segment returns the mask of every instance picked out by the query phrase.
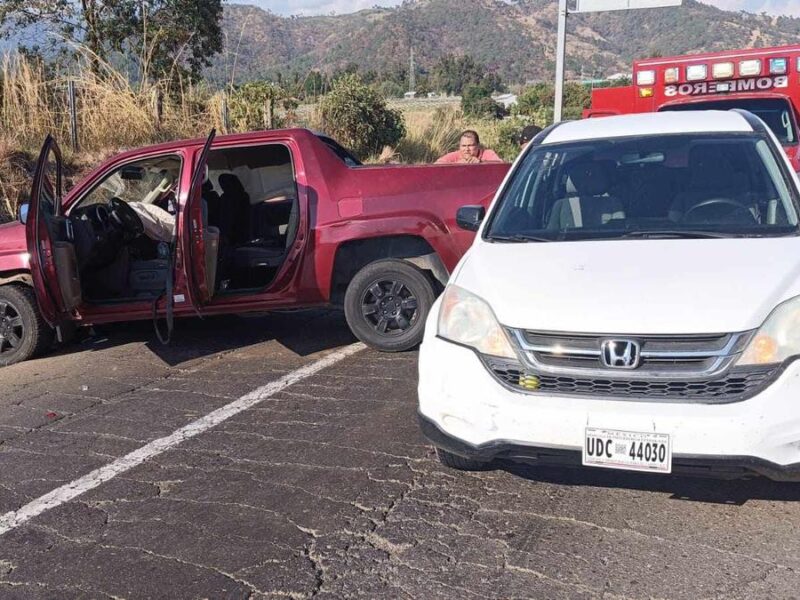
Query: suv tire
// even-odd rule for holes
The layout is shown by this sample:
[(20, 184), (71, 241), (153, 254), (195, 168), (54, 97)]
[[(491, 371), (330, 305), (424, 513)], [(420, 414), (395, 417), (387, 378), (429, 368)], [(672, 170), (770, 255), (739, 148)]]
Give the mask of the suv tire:
[(483, 471), (491, 469), (491, 463), (465, 458), (437, 447), (436, 452), (437, 457), (441, 464), (450, 468), (465, 471)]
[(345, 293), (344, 307), (347, 323), (357, 338), (372, 348), (387, 352), (398, 352), (410, 349), (421, 343), (427, 317), (436, 295), (432, 279), (416, 266), (400, 259), (386, 259), (371, 263), (361, 269), (350, 282)]
[(26, 360), (42, 353), (52, 346), (54, 338), (54, 331), (44, 320), (40, 314), (34, 292), (29, 286), (10, 284), (0, 286), (0, 366), (5, 366)]

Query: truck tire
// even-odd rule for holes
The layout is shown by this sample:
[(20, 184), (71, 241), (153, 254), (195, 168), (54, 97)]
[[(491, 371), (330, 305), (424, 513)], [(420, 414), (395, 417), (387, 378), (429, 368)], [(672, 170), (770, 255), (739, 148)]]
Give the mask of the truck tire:
[(34, 292), (29, 286), (11, 284), (0, 286), (0, 366), (5, 366), (26, 360), (43, 352), (51, 347), (54, 339), (54, 331), (44, 320), (40, 314)]
[(479, 461), (462, 457), (437, 447), (436, 450), (437, 457), (441, 464), (453, 469), (465, 471), (482, 471), (490, 469), (492, 463)]
[(370, 347), (387, 352), (399, 352), (413, 348), (422, 341), (426, 318), (435, 299), (434, 282), (421, 270), (408, 262), (397, 259), (386, 259), (371, 263), (362, 268), (351, 280), (346, 290), (344, 304), (346, 320), (355, 336)]

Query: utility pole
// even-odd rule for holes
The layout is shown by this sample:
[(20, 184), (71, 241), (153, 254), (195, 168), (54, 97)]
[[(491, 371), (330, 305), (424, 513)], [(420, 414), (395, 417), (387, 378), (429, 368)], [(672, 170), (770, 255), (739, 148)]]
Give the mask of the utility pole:
[(415, 63), (414, 58), (414, 49), (411, 45), (410, 54), (410, 59), (409, 82), (409, 91), (416, 91)]
[(563, 100), (564, 90), (564, 80), (566, 45), (566, 29), (568, 8), (567, 5), (567, 0), (559, 0), (558, 13), (558, 32), (556, 58), (555, 104), (554, 107), (554, 122), (557, 123), (562, 120)]
[[(556, 59), (555, 101), (554, 110), (554, 122), (559, 123), (562, 119), (566, 46), (566, 33), (567, 17), (569, 12), (568, 5), (568, 0), (558, 0), (558, 25)], [(683, 0), (575, 0), (576, 8), (572, 12), (581, 13), (667, 7), (676, 7), (682, 5)]]

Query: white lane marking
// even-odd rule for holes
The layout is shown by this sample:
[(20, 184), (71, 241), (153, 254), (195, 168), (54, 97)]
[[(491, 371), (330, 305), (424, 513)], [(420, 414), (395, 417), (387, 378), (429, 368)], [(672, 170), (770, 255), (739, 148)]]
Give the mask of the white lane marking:
[(246, 410), (276, 394), (284, 389), (329, 367), (365, 348), (364, 344), (356, 343), (341, 349), (283, 376), (277, 380), (269, 383), (177, 430), (168, 436), (157, 439), (109, 464), (95, 470), (34, 500), (17, 510), (9, 512), (0, 517), (0, 536), (44, 512), (63, 504), (160, 454)]

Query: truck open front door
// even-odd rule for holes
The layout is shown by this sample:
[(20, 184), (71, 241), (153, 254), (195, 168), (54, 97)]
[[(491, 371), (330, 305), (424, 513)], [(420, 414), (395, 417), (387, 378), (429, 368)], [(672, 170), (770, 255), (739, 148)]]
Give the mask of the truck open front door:
[(188, 234), (184, 247), (188, 246), (187, 254), (192, 262), (188, 271), (192, 272), (192, 292), (196, 306), (210, 301), (214, 294), (215, 287), (217, 256), (219, 248), (220, 231), (208, 225), (208, 212), (203, 195), (203, 185), (206, 178), (208, 156), (217, 131), (212, 130), (195, 162), (187, 202)]
[(47, 136), (37, 163), (26, 221), (26, 236), (32, 277), (37, 299), (42, 316), (51, 326), (56, 327), (73, 318), (74, 312), (82, 300), (72, 225), (68, 218), (63, 215), (62, 200), (62, 160), (60, 151), (54, 137)]

